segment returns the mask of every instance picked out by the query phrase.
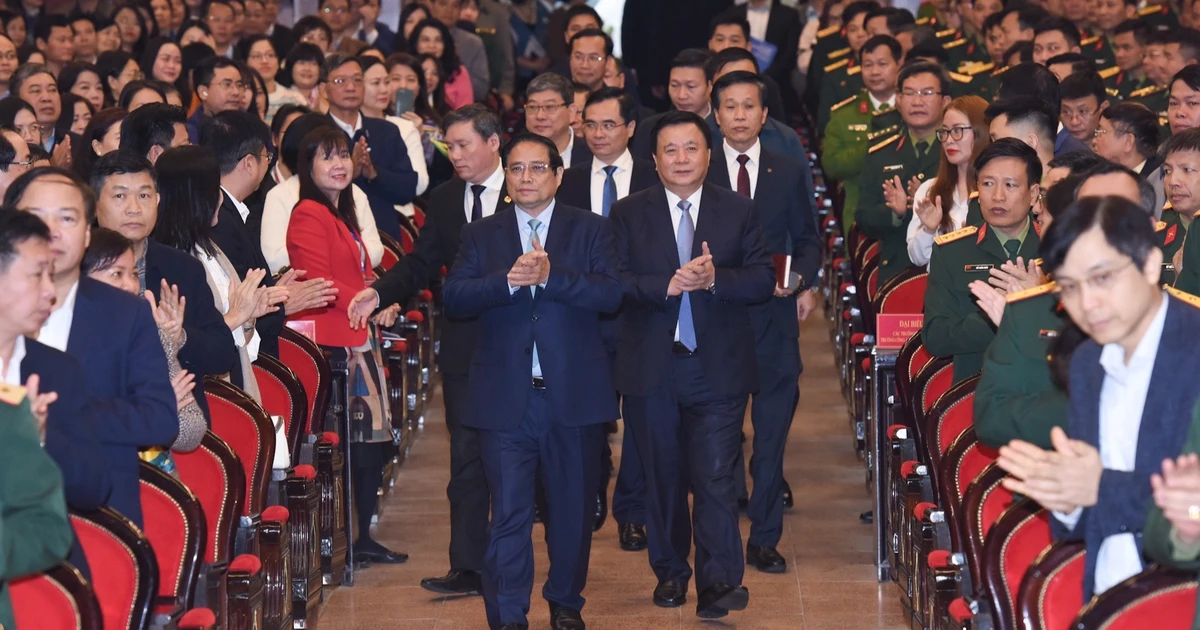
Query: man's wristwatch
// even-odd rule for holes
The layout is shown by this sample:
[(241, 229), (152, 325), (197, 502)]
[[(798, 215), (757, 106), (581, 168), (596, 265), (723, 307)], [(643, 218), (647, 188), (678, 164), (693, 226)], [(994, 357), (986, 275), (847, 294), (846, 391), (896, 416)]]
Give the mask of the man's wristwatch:
[(714, 281), (710, 283), (706, 289), (710, 294), (715, 292), (715, 278)]

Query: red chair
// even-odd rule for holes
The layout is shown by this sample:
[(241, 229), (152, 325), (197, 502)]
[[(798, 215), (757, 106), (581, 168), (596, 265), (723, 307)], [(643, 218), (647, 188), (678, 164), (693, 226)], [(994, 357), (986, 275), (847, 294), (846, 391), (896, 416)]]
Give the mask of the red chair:
[[(303, 386), (308, 404), (300, 433), (302, 442), (305, 436), (318, 435), (324, 431), (325, 413), (329, 403), (330, 389), (332, 378), (328, 362), (315, 342), (300, 333), (285, 327), (279, 336), (281, 362), (290, 368)], [(295, 460), (304, 463), (313, 463), (310, 461)]]
[(99, 601), (92, 587), (77, 569), (66, 563), (62, 563), (45, 572), (11, 581), (8, 585), (15, 621), (18, 628), (38, 628), (42, 630), (103, 630), (103, 620)]
[[(1026, 571), (1018, 591), (1018, 604), (1020, 615), (1029, 630), (1061, 630), (1073, 627), (1072, 622), (1083, 606), (1083, 582), (1085, 570), (1085, 548), (1083, 542), (1056, 542), (1042, 552)], [(1089, 628), (1099, 626), (1083, 626)]]
[[(1002, 486), (1001, 482), (1008, 475), (994, 462), (988, 464), (975, 478), (966, 489), (963, 502), (962, 534), (966, 544), (967, 563), (971, 573), (972, 585), (983, 585), (983, 569), (985, 554), (984, 550), (987, 536), (1002, 514), (1013, 505), (1015, 498), (1012, 492)], [(977, 443), (978, 447), (987, 448)]]
[(70, 516), (73, 528), (86, 556), (89, 565), (103, 577), (93, 584), (103, 619), (103, 627), (107, 629), (134, 628), (141, 629), (147, 626), (151, 618), (154, 599), (158, 590), (158, 567), (154, 552), (148, 540), (131, 521), (110, 508), (105, 507), (92, 512), (72, 512)]
[(253, 370), (263, 402), (263, 406), (270, 415), (283, 418), (287, 440), (293, 464), (298, 460), (308, 405), (307, 397), (303, 386), (296, 374), (287, 366), (274, 357), (261, 353), (253, 365)]
[(149, 463), (141, 462), (139, 466), (140, 496), (144, 514), (144, 531), (154, 551), (159, 566), (159, 589), (154, 613), (156, 625), (166, 626), (192, 607), (200, 569), (202, 546), (206, 537), (206, 523), (200, 502), (181, 482)]
[(1105, 630), (1141, 630), (1149, 628), (1156, 630), (1190, 630), (1197, 613), (1196, 607), (1198, 584), (1196, 574), (1157, 567), (1143, 572), (1106, 591), (1091, 601), (1078, 615), (1071, 627), (1076, 628), (1097, 628)]
[(264, 616), (264, 573), (261, 561), (253, 555), (243, 554), (234, 559), (229, 566), (228, 578), (229, 606), (229, 623), (225, 627), (231, 630), (258, 630), (266, 627)]
[(381, 232), (379, 235), (384, 247), (384, 254), (378, 267), (385, 272), (393, 267), (406, 252), (411, 252), (411, 248), (406, 250), (402, 245), (389, 235)]
[(238, 458), (229, 445), (209, 430), (197, 449), (189, 453), (175, 453), (175, 460), (180, 479), (200, 502), (206, 523), (206, 536), (202, 558), (198, 603), (213, 610), (223, 626), (228, 614), (227, 574), (228, 566), (234, 555), (234, 542), (245, 498), (245, 474)]
[(983, 561), (983, 581), (987, 598), (997, 630), (1015, 630), (1024, 626), (1017, 618), (1018, 594), (1024, 574), (1038, 556), (1052, 544), (1052, 539), (1048, 512), (1028, 498), (1015, 503), (1001, 514), (989, 530), (985, 539)]

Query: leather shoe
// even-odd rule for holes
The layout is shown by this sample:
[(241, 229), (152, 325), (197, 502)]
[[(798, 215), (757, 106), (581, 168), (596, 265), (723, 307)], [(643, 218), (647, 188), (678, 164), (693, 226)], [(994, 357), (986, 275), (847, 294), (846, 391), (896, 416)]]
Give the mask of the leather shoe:
[(619, 526), (619, 540), (621, 549), (628, 551), (639, 551), (647, 549), (647, 538), (644, 526), (626, 523)]
[(354, 546), (354, 554), (356, 563), (361, 560), (373, 563), (384, 564), (400, 564), (404, 563), (409, 559), (407, 554), (390, 550), (378, 543), (372, 540), (368, 540)]
[(553, 630), (585, 630), (585, 624), (582, 619), (579, 611), (563, 606), (557, 605), (552, 603), (550, 606), (550, 625)]
[(662, 580), (656, 587), (653, 594), (653, 601), (656, 606), (667, 608), (681, 607), (686, 601), (687, 591), (687, 583), (673, 580)]
[(440, 594), (455, 595), (478, 595), (481, 591), (481, 576), (478, 572), (469, 570), (451, 569), (444, 577), (436, 578), (426, 578), (421, 581), (421, 586), (427, 590)]
[(596, 496), (596, 503), (594, 508), (592, 532), (600, 531), (606, 521), (608, 514), (607, 491), (607, 482), (600, 489)]
[(790, 485), (784, 478), (783, 483), (782, 498), (784, 507), (789, 509), (794, 507), (794, 497)]
[(697, 611), (697, 616), (706, 619), (724, 618), (730, 610), (737, 611), (744, 610), (748, 604), (749, 594), (748, 589), (743, 586), (734, 586), (727, 583), (717, 583), (703, 590), (698, 596)]
[(501, 625), (499, 630), (528, 630), (529, 626), (527, 624), (509, 623)]
[(786, 572), (787, 565), (786, 560), (783, 556), (778, 553), (775, 547), (767, 546), (760, 547), (752, 545), (747, 545), (746, 554), (746, 564), (752, 566), (761, 572), (777, 574)]

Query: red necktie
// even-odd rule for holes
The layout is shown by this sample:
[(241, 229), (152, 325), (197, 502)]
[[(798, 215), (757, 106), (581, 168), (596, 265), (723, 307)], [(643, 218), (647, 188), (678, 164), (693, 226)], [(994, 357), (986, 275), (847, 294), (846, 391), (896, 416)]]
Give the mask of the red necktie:
[(746, 165), (750, 158), (746, 154), (742, 154), (737, 157), (739, 168), (737, 179), (737, 192), (747, 197), (751, 197), (751, 190), (750, 177)]

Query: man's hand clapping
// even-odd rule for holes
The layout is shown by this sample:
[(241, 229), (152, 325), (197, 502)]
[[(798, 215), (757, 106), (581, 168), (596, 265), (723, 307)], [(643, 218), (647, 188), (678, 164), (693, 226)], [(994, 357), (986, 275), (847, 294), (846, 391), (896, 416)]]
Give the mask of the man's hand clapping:
[(550, 268), (548, 256), (538, 240), (534, 238), (533, 249), (529, 252), (524, 254), (515, 261), (507, 276), (510, 287), (528, 287), (545, 284), (548, 279)]
[(676, 271), (669, 284), (668, 291), (668, 296), (677, 296), (685, 292), (705, 290), (714, 283), (715, 275), (715, 268), (712, 263), (712, 256), (706, 242), (702, 242), (702, 255), (692, 260)]

